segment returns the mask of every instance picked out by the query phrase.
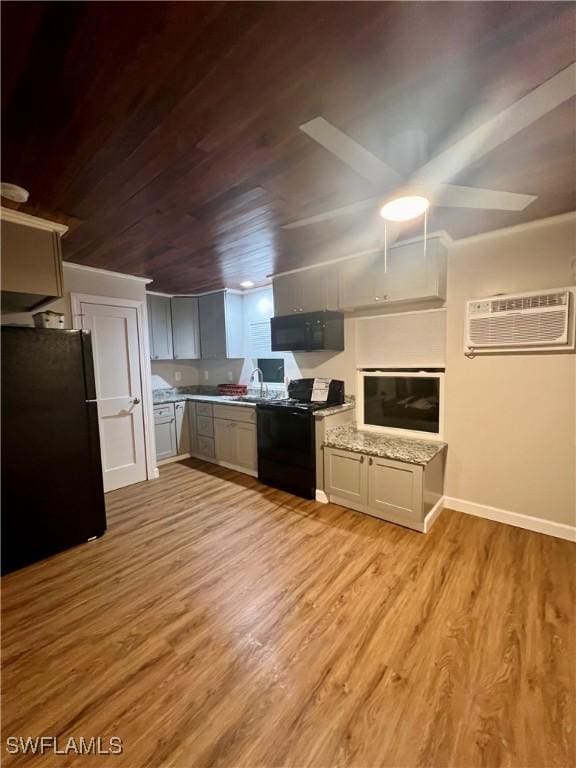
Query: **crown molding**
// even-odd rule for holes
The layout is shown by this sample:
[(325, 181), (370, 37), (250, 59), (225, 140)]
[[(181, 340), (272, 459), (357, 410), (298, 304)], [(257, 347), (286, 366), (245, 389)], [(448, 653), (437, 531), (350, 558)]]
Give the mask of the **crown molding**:
[(489, 231), (454, 240), (453, 245), (457, 246), (496, 237), (511, 235), (572, 221), (576, 222), (576, 211), (571, 211), (562, 214), (526, 222), (520, 224)]
[(61, 236), (68, 232), (69, 227), (61, 223), (34, 216), (12, 209), (0, 206), (0, 216), (1, 220), (10, 222), (46, 231), (54, 232)]
[(63, 266), (67, 269), (71, 269), (98, 274), (110, 277), (126, 279), (139, 282), (146, 284), (153, 282), (153, 278), (149, 278), (122, 273), (99, 268), (97, 268), (65, 261), (63, 261)]

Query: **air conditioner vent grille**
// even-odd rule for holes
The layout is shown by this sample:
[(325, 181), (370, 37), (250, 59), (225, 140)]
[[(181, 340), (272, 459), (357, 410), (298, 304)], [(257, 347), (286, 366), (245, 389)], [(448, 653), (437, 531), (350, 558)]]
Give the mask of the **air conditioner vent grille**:
[(565, 293), (552, 293), (528, 296), (520, 297), (513, 297), (502, 299), (493, 300), (491, 303), (491, 311), (495, 313), (519, 310), (535, 309), (549, 307), (565, 305), (567, 302), (567, 294)]
[(472, 346), (534, 345), (559, 343), (565, 339), (566, 323), (566, 313), (562, 310), (536, 314), (514, 314), (498, 317), (482, 317), (472, 318), (470, 322), (470, 339)]
[(467, 302), (465, 345), (466, 354), (512, 351), (527, 352), (532, 348), (539, 351), (550, 351), (570, 348), (574, 349), (575, 340), (573, 307), (574, 298), (572, 289), (538, 291), (489, 297), (484, 299), (474, 299)]

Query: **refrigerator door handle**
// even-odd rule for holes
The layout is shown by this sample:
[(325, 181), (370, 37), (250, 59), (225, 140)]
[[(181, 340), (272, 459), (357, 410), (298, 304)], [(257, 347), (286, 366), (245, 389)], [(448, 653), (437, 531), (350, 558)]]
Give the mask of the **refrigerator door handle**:
[(97, 399), (86, 399), (85, 402), (88, 403), (96, 403), (98, 402)]

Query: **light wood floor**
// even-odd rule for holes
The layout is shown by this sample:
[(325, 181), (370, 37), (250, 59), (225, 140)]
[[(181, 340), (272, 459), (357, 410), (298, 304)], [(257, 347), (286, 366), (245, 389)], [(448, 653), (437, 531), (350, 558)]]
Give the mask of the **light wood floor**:
[(3, 733), (8, 735), (120, 736), (125, 753), (114, 757), (7, 757), (2, 765), (151, 767), (358, 767), (454, 766), (573, 767), (575, 664), (573, 627), (575, 546), (563, 541), (447, 511), (426, 536), (335, 506), (312, 503), (263, 487), (249, 477), (191, 460), (162, 467), (160, 480), (108, 494), (109, 530), (105, 537), (3, 579)]

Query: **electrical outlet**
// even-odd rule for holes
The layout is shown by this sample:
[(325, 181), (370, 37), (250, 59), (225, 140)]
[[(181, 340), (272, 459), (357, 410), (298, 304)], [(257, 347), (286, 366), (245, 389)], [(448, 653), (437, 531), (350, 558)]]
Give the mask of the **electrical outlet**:
[(181, 371), (175, 371), (174, 376), (175, 382), (179, 383), (180, 382), (182, 381), (182, 375)]
[(208, 371), (204, 371), (204, 380), (207, 381), (209, 380), (209, 375)]
[(232, 382), (233, 380), (233, 376), (232, 371), (228, 371), (227, 374), (227, 378), (228, 382)]

